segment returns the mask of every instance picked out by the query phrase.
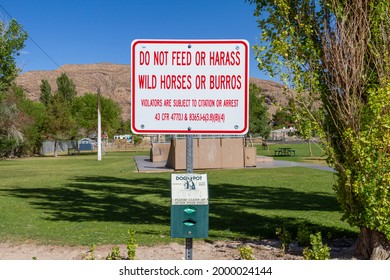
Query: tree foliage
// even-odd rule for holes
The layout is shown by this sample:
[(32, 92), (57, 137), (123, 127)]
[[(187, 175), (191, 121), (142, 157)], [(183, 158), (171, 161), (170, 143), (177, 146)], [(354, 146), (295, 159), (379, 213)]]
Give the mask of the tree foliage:
[(71, 139), (72, 135), (71, 131), (75, 124), (74, 117), (73, 119), (71, 108), (67, 102), (68, 101), (64, 101), (63, 97), (57, 93), (52, 97), (50, 102), (47, 107), (48, 133), (49, 139), (56, 140), (62, 140)]
[[(359, 241), (363, 248), (360, 252), (370, 257), (375, 257), (380, 246), (389, 256), (390, 226), (390, 165), (390, 124), (389, 120), (390, 94), (390, 2), (386, 0), (362, 0), (356, 1), (334, 0), (252, 0), (256, 5), (255, 15), (258, 19), (263, 44), (253, 47), (260, 67), (266, 70), (272, 75), (279, 76), (292, 91), (296, 110), (309, 127), (316, 130), (327, 145), (330, 163), (334, 165), (339, 179), (335, 187), (337, 197), (344, 212), (344, 217), (351, 225), (360, 227), (362, 233)], [(377, 241), (383, 239), (385, 244)]]
[(48, 81), (46, 80), (41, 80), (40, 91), (40, 97), (39, 99), (42, 104), (46, 106), (50, 103), (50, 99), (52, 95), (52, 92), (51, 87)]
[(277, 128), (289, 127), (294, 126), (294, 118), (291, 112), (288, 108), (280, 108), (273, 116), (272, 118), (273, 126)]
[(77, 94), (76, 87), (72, 79), (69, 78), (66, 74), (67, 73), (63, 73), (56, 79), (57, 87), (57, 92), (60, 97), (69, 102), (73, 101)]
[[(57, 91), (52, 92), (51, 87), (47, 80), (42, 80), (40, 87), (41, 92), (39, 102), (34, 102), (26, 98), (22, 88), (14, 86), (13, 82), (19, 72), (14, 58), (24, 46), (24, 42), (27, 38), (27, 34), (14, 19), (7, 23), (0, 21), (0, 157), (29, 153), (38, 151), (44, 140), (50, 139), (55, 141), (75, 138), (80, 133), (96, 129), (97, 111), (97, 99), (89, 94), (85, 97), (81, 97), (75, 105), (77, 94), (76, 87), (73, 81), (64, 72), (56, 79)], [(102, 97), (102, 114), (103, 128), (113, 133), (120, 127), (120, 110), (118, 105), (109, 99)]]
[(16, 148), (22, 144), (24, 139), (23, 131), (28, 119), (18, 107), (17, 100), (18, 89), (12, 88), (12, 83), (19, 72), (19, 70), (16, 65), (15, 58), (20, 50), (24, 47), (24, 42), (27, 38), (27, 34), (19, 24), (15, 20), (11, 20), (8, 24), (0, 20), (0, 158), (9, 155), (14, 152)]
[[(98, 98), (96, 93), (87, 93), (84, 95), (76, 98), (73, 105), (73, 113), (77, 122), (79, 129), (83, 129), (85, 134), (94, 133), (97, 131), (97, 112)], [(108, 133), (108, 135), (114, 135), (116, 131), (117, 131), (121, 124), (121, 110), (118, 104), (111, 99), (103, 96), (99, 97), (101, 102), (102, 130)]]
[(3, 99), (0, 103), (0, 157), (15, 155), (13, 156), (19, 156), (30, 153), (36, 146), (38, 139), (37, 131), (36, 128), (39, 122), (39, 114), (43, 112), (39, 105), (26, 97), (23, 89), (13, 84), (10, 89), (4, 94)]
[(47, 80), (42, 80), (40, 87), (40, 101), (46, 107), (46, 112), (44, 122), (40, 127), (40, 136), (45, 139), (54, 140), (54, 156), (57, 156), (57, 142), (60, 140), (74, 139), (77, 135), (77, 128), (75, 119), (72, 113), (73, 102), (77, 93), (76, 88), (72, 80), (63, 72), (56, 80), (57, 86), (57, 91), (53, 94), (50, 85)]
[[(59, 140), (72, 139), (79, 137), (84, 137), (97, 132), (97, 112), (98, 98), (96, 93), (86, 93), (82, 96), (78, 96), (74, 82), (64, 72), (56, 79), (57, 89), (53, 95), (50, 85), (47, 80), (42, 80), (40, 87), (41, 91), (40, 100), (46, 107), (46, 123), (42, 128), (42, 132), (47, 138), (55, 141)], [(118, 104), (109, 98), (101, 96), (101, 104), (102, 130), (112, 136), (120, 126), (121, 118), (121, 110)]]
[(270, 128), (267, 110), (267, 108), (265, 105), (264, 98), (261, 94), (261, 88), (257, 87), (256, 85), (251, 83), (249, 87), (249, 133), (253, 135), (258, 135), (266, 139), (268, 139), (270, 132)]
[(18, 68), (15, 61), (15, 56), (19, 55), (19, 51), (24, 48), (24, 43), (28, 36), (21, 25), (16, 22), (13, 18), (8, 24), (0, 20), (0, 93), (1, 93), (9, 88), (19, 72)]
[(15, 148), (23, 141), (23, 136), (21, 128), (18, 121), (19, 120), (20, 112), (16, 104), (7, 98), (3, 98), (0, 103), (0, 158), (10, 155)]

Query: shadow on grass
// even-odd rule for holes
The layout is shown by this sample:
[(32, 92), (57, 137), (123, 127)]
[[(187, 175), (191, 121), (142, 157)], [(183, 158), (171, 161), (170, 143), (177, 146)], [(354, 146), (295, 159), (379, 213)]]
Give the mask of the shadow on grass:
[[(157, 177), (144, 177), (136, 179), (131, 179), (103, 176), (96, 177), (77, 177), (62, 187), (44, 188), (27, 188), (0, 190), (3, 193), (26, 200), (36, 208), (42, 210), (46, 215), (46, 220), (78, 222), (94, 221), (117, 222), (133, 224), (157, 224), (168, 227), (170, 223), (170, 180)], [(227, 184), (209, 186), (210, 194), (210, 231), (228, 231), (241, 236), (258, 236), (265, 238), (275, 236), (275, 228), (283, 226), (295, 232), (299, 224), (305, 220), (295, 218), (293, 211), (299, 210), (306, 211), (324, 211), (328, 212), (339, 211), (339, 207), (334, 196), (326, 193), (306, 193), (287, 188), (275, 188), (264, 186), (248, 186)], [(342, 229), (322, 227), (322, 229), (337, 235), (343, 235), (353, 233)], [(274, 210), (275, 216), (265, 216), (261, 211)], [(280, 211), (291, 211), (287, 218), (279, 215)], [(320, 220), (317, 225), (321, 227)]]
[[(333, 237), (356, 236), (356, 231), (324, 225), (323, 218), (317, 218), (309, 217), (311, 211), (328, 213), (335, 212), (340, 212), (340, 207), (334, 195), (328, 193), (318, 192), (303, 192), (294, 190), (290, 188), (280, 187), (279, 188), (263, 186), (246, 186), (227, 184), (215, 185), (209, 187), (211, 200), (210, 209), (210, 213), (213, 214), (210, 218), (210, 224), (214, 229), (221, 230), (228, 230), (232, 232), (241, 233), (247, 236), (265, 238), (275, 237), (276, 228), (286, 228), (291, 234), (295, 235), (300, 224), (307, 224), (314, 231), (320, 231), (324, 233), (330, 233)], [(297, 217), (293, 211), (307, 212), (307, 218)], [(326, 224), (330, 224), (328, 219)]]
[[(77, 222), (92, 221), (127, 222), (135, 224), (158, 223), (163, 224), (169, 222), (169, 200), (170, 194), (169, 183), (166, 179), (156, 178), (127, 179), (103, 176), (97, 177), (77, 177), (72, 182), (61, 187), (47, 188), (26, 188), (7, 190), (13, 196), (25, 199), (33, 206), (44, 211), (48, 220)], [(157, 196), (149, 201), (139, 201), (137, 198), (145, 195)]]

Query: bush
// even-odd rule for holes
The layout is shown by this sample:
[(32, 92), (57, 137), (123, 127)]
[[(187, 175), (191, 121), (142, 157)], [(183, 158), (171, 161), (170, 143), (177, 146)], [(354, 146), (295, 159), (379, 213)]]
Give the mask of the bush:
[(298, 226), (297, 237), (297, 242), (299, 246), (306, 246), (310, 245), (310, 236), (311, 234), (309, 226), (306, 224), (301, 224)]
[(136, 244), (135, 234), (135, 230), (128, 230), (129, 237), (128, 239), (127, 246), (127, 250), (128, 258), (129, 260), (133, 260), (135, 259), (136, 249), (138, 246), (137, 242)]
[(276, 230), (276, 234), (281, 241), (281, 248), (284, 253), (289, 247), (289, 243), (293, 240), (292, 239), (290, 232), (283, 227), (284, 228), (277, 228)]
[(240, 246), (238, 249), (240, 254), (240, 258), (244, 260), (256, 260), (256, 259), (254, 255), (253, 250), (250, 246), (246, 245), (244, 246)]
[(310, 250), (308, 247), (303, 250), (303, 255), (305, 260), (326, 260), (330, 259), (330, 249), (326, 244), (325, 246), (322, 242), (321, 232), (317, 232), (316, 234), (311, 234), (310, 237), (310, 243), (312, 247)]
[(106, 258), (106, 260), (123, 260), (123, 258), (120, 254), (120, 250), (118, 246), (114, 246), (111, 250), (111, 251)]

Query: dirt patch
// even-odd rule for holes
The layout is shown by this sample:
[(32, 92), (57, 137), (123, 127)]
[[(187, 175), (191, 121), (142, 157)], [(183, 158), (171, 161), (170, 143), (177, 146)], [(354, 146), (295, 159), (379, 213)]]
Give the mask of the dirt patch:
[[(193, 260), (239, 260), (240, 256), (238, 248), (243, 245), (249, 245), (253, 250), (254, 255), (256, 259), (267, 260), (303, 260), (302, 253), (303, 248), (299, 247), (295, 244), (291, 244), (289, 250), (284, 254), (280, 248), (280, 242), (276, 240), (262, 240), (264, 241), (251, 243), (231, 242), (224, 242), (220, 241), (214, 242), (195, 241), (193, 244)], [(31, 243), (16, 244), (4, 243), (0, 243), (0, 259), (5, 260), (29, 260), (33, 259), (44, 260), (80, 260), (88, 258), (91, 253), (89, 247), (83, 246), (64, 246), (38, 245)], [(185, 258), (185, 245), (182, 244), (172, 243), (167, 245), (145, 246), (139, 246), (136, 251), (136, 259), (141, 260), (181, 260)], [(350, 240), (340, 241), (331, 247), (331, 259), (357, 259), (353, 254), (355, 248)], [(114, 246), (105, 245), (103, 246), (96, 246), (94, 253), (96, 259), (105, 259)], [(127, 256), (126, 245), (119, 245), (121, 256)]]

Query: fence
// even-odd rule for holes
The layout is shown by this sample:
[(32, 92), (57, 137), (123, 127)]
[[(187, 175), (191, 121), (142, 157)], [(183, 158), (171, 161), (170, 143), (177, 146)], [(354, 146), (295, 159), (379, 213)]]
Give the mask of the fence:
[[(77, 140), (66, 140), (62, 141), (57, 141), (57, 152), (61, 153), (64, 152), (68, 153), (68, 149), (77, 148), (78, 144)], [(43, 155), (52, 154), (54, 153), (54, 147), (55, 141), (45, 141), (42, 146), (41, 150), (41, 154)]]

